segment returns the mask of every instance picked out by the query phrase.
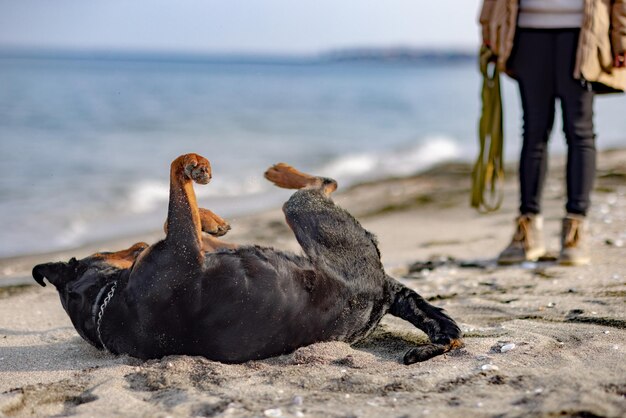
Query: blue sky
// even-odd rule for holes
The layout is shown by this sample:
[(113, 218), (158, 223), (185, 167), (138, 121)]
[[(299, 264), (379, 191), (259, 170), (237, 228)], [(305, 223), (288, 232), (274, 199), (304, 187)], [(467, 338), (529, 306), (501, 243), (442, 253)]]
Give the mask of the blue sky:
[(387, 46), (446, 47), (472, 49), (478, 44), (477, 17), (480, 0), (180, 0), (0, 0), (0, 47), (27, 47), (93, 50), (135, 50), (216, 53), (269, 53), (306, 54), (346, 47)]

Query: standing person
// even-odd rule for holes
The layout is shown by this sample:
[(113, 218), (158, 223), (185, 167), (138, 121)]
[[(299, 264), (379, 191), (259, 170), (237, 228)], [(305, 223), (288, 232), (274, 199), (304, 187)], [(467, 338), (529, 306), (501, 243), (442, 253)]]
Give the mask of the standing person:
[(510, 264), (536, 259), (546, 253), (542, 234), (541, 195), (547, 168), (547, 144), (554, 120), (555, 102), (558, 97), (562, 110), (564, 131), (568, 146), (566, 179), (567, 191), (566, 214), (562, 222), (560, 262), (569, 266), (589, 263), (587, 214), (596, 170), (595, 136), (593, 124), (593, 100), (596, 93), (616, 92), (626, 90), (626, 0), (484, 0), (480, 17), (484, 45), (491, 49), (497, 57), (497, 66), (518, 82), (523, 109), (523, 142), (519, 166), (520, 204), (515, 233), (511, 242), (498, 257), (499, 264)]

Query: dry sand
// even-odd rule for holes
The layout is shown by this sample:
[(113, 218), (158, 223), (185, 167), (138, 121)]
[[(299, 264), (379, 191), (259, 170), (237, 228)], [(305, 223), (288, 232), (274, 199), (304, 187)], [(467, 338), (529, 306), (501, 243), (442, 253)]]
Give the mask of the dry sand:
[[(493, 265), (493, 258), (511, 237), (517, 199), (514, 174), (507, 175), (505, 208), (493, 215), (480, 215), (467, 207), (469, 178), (465, 165), (448, 165), (413, 178), (395, 179), (359, 186), (340, 194), (336, 199), (359, 217), (365, 227), (378, 235), (386, 269), (436, 305), (444, 307), (460, 324), (465, 334), (466, 348), (422, 363), (404, 367), (400, 358), (411, 345), (425, 341), (425, 335), (406, 322), (387, 316), (372, 336), (355, 347), (336, 342), (315, 344), (284, 356), (238, 365), (226, 365), (196, 357), (176, 356), (145, 362), (125, 356), (115, 356), (95, 350), (76, 334), (52, 287), (30, 287), (29, 270), (34, 263), (85, 255), (97, 248), (116, 249), (132, 241), (126, 238), (65, 253), (0, 260), (0, 338), (0, 416), (182, 416), (267, 417), (292, 416), (335, 417), (577, 416), (626, 416), (626, 222), (626, 149), (601, 153), (592, 214), (592, 266), (562, 268), (549, 261), (504, 268)], [(297, 247), (278, 211), (232, 220), (231, 240), (241, 243), (257, 242), (297, 251)], [(563, 209), (562, 161), (553, 160), (544, 200), (548, 244), (553, 251), (558, 251), (558, 231)], [(138, 239), (153, 240), (161, 236), (159, 232)]]

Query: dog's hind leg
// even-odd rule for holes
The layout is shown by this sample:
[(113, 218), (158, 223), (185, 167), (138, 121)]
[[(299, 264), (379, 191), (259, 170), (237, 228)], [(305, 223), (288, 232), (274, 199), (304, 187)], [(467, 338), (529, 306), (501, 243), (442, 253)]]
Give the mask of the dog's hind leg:
[(123, 269), (131, 267), (134, 262), (137, 258), (149, 245), (144, 242), (139, 242), (124, 250), (113, 252), (99, 252), (92, 255), (93, 258), (98, 258), (115, 267)]
[(289, 189), (320, 189), (327, 197), (337, 189), (337, 182), (332, 179), (314, 176), (298, 171), (293, 167), (284, 163), (278, 163), (268, 169), (265, 173), (265, 178), (272, 182), (279, 187)]
[(302, 173), (287, 164), (282, 163), (269, 167), (264, 176), (281, 188), (298, 189), (282, 207), (287, 222), (303, 250), (318, 269), (325, 271), (337, 279), (360, 284), (360, 290), (372, 290), (381, 289), (385, 278), (376, 241), (373, 235), (364, 229), (356, 219), (346, 211), (338, 206), (331, 200), (330, 195), (337, 187), (336, 181), (322, 177), (317, 177)]
[(441, 309), (430, 304), (417, 293), (388, 276), (388, 282), (392, 299), (389, 313), (408, 321), (426, 333), (430, 339), (432, 343), (410, 349), (404, 356), (404, 364), (410, 364), (426, 360), (449, 351), (463, 346), (461, 331), (455, 321), (451, 318)]

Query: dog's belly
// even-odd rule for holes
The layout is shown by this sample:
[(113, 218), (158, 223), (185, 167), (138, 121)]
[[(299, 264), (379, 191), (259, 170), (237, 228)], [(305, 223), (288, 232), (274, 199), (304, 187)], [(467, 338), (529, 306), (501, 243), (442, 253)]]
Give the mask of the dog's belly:
[[(279, 292), (268, 292), (266, 287), (262, 293), (255, 287), (250, 294), (230, 303), (207, 303), (194, 319), (194, 326), (185, 335), (178, 335), (174, 345), (182, 344), (174, 350), (182, 354), (201, 355), (211, 359), (226, 362), (238, 362), (269, 357), (290, 352), (300, 347), (316, 342), (334, 340), (352, 342), (361, 337), (370, 330), (373, 322), (377, 323), (382, 315), (373, 314), (374, 304), (368, 295), (348, 298), (344, 289), (327, 290), (322, 296), (283, 287)], [(156, 343), (169, 340), (162, 337)], [(165, 335), (173, 330), (163, 329)], [(167, 355), (168, 347), (163, 347)]]
[(238, 362), (269, 357), (290, 352), (302, 346), (321, 341), (337, 340), (351, 342), (363, 336), (377, 324), (384, 312), (382, 288), (356, 289), (349, 284), (315, 271), (304, 259), (285, 259), (271, 260), (254, 255), (245, 257), (216, 257), (198, 280), (198, 287), (189, 288), (186, 292), (171, 296), (137, 316), (141, 323), (139, 329), (128, 336), (135, 340), (132, 355), (143, 358), (153, 358), (171, 354), (201, 355), (210, 359), (225, 362)]
[(241, 362), (254, 359), (265, 358), (290, 352), (300, 347), (317, 342), (335, 340), (353, 342), (369, 331), (371, 322), (373, 303), (363, 303), (358, 309), (339, 302), (335, 299), (332, 307), (320, 309), (315, 305), (304, 303), (297, 307), (292, 303), (285, 305), (275, 304), (271, 307), (250, 305), (250, 309), (238, 310), (245, 315), (235, 315), (224, 318), (216, 318), (211, 315), (201, 322), (194, 333), (201, 336), (199, 346), (190, 345), (189, 349), (198, 354), (216, 360), (227, 362)]

